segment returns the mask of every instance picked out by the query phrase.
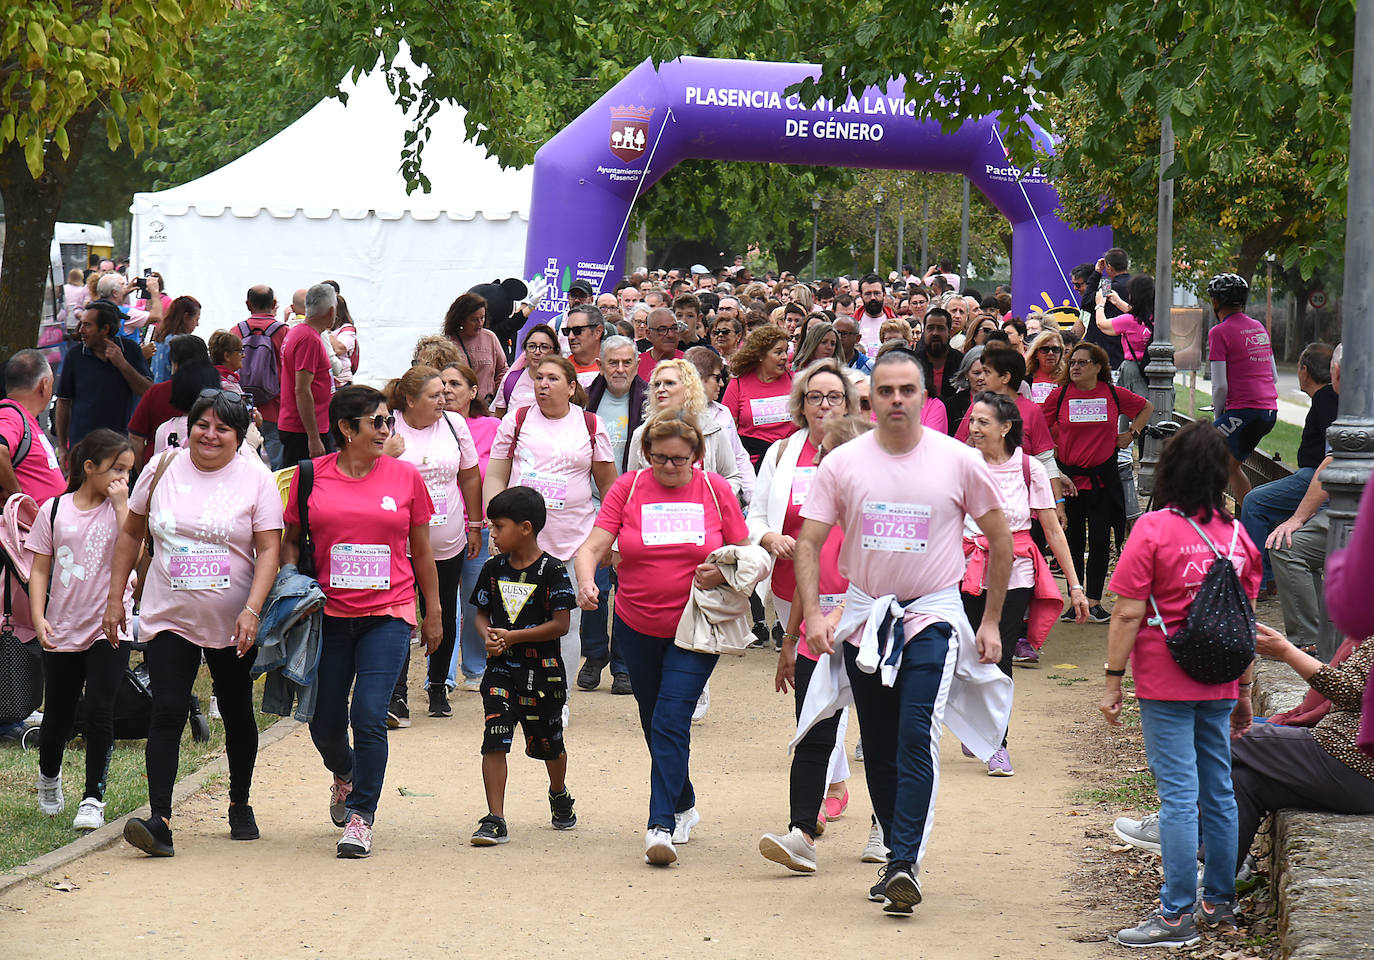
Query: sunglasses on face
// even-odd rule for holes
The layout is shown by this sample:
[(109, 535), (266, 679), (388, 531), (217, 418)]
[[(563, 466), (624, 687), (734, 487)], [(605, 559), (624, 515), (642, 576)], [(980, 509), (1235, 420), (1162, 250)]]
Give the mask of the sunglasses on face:
[(1061, 347), (1053, 346), (1043, 346), (1039, 348), (1038, 352), (1048, 354), (1056, 354), (1054, 355), (1062, 354), (1063, 351)]
[(584, 335), (594, 328), (594, 325), (585, 325), (581, 326), (569, 326), (565, 327), (567, 335), (571, 337), (574, 336), (580, 337)]
[(379, 415), (381, 414), (370, 417), (358, 417), (352, 418), (353, 422), (359, 427), (365, 422), (370, 423), (374, 431), (380, 431), (384, 426), (389, 430), (393, 429), (396, 421), (395, 415)]
[(652, 463), (659, 466), (665, 466), (670, 464), (675, 467), (681, 467), (686, 465), (693, 459), (689, 456), (672, 456), (654, 453), (650, 453), (649, 458)]

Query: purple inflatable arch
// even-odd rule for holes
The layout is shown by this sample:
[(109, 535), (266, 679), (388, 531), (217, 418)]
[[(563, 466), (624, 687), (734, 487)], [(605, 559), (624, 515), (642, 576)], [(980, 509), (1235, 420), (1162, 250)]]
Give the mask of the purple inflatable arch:
[[(683, 57), (656, 67), (644, 61), (572, 123), (544, 145), (536, 155), (525, 261), (525, 277), (546, 276), (550, 285), (529, 322), (546, 322), (566, 310), (566, 292), (574, 279), (586, 279), (597, 293), (610, 290), (622, 275), (629, 214), (635, 199), (679, 162), (690, 158), (962, 173), (1010, 220), (1013, 230), (1012, 279), (1014, 310), (1022, 316), (1032, 304), (1060, 303), (1075, 295), (1067, 274), (1078, 262), (1093, 262), (1112, 244), (1109, 228), (1074, 230), (1058, 219), (1058, 193), (1037, 168), (1023, 172), (1008, 160), (994, 116), (968, 121), (953, 134), (945, 134), (934, 121), (917, 122), (900, 79), (883, 90), (872, 88), (842, 104), (823, 101), (808, 109), (783, 90), (819, 70), (810, 65)], [(1043, 148), (1052, 147), (1048, 133), (1037, 132)], [(799, 216), (807, 199), (798, 197)]]

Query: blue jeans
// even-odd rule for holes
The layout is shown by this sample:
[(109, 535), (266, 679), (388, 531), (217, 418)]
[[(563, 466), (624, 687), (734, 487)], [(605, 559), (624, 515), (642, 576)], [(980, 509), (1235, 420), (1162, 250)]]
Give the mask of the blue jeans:
[(854, 699), (864, 751), (866, 779), (875, 812), (891, 850), (891, 860), (903, 860), (918, 868), (925, 849), (929, 822), (933, 814), (938, 783), (938, 761), (943, 715), (955, 663), (957, 642), (948, 623), (937, 623), (911, 637), (904, 647), (897, 679), (893, 687), (883, 686), (879, 673), (865, 673), (856, 666), (857, 646), (843, 644), (846, 669)]
[(614, 575), (611, 566), (598, 566), (594, 581), (599, 591), (599, 603), (596, 611), (584, 611), (581, 620), (580, 635), (582, 656), (592, 660), (609, 660), (612, 677), (627, 673), (627, 667), (617, 645), (610, 643), (608, 628), (609, 600)]
[(695, 796), (689, 773), (691, 715), (719, 656), (696, 653), (676, 647), (672, 637), (662, 638), (638, 633), (616, 616), (613, 620), (614, 644), (624, 658), (630, 676), (639, 710), (641, 724), (651, 757), (651, 776), (648, 826), (672, 831), (676, 815), (695, 806)]
[(268, 457), (272, 470), (282, 469), (282, 447), (279, 435), (277, 423), (264, 420), (259, 430), (264, 442), (264, 449)]
[[(324, 616), (322, 652), (317, 677), (318, 699), (315, 715), (310, 724), (311, 737), (327, 769), (343, 779), (351, 779), (353, 787), (346, 804), (349, 813), (359, 813), (370, 825), (373, 821), (386, 770), (388, 751), (386, 719), (392, 692), (406, 657), (411, 626), (399, 618), (380, 616), (341, 618)], [(351, 723), (353, 735), (352, 747), (347, 734)]]
[(1207, 850), (1202, 897), (1211, 904), (1235, 900), (1235, 865), (1237, 861), (1238, 813), (1231, 778), (1231, 747), (1228, 722), (1236, 700), (1168, 701), (1139, 699), (1147, 759), (1161, 800), (1159, 823), (1165, 881), (1160, 893), (1162, 913), (1170, 919), (1194, 910), (1197, 890), (1196, 865), (1199, 845)]
[(1240, 520), (1251, 540), (1259, 550), (1263, 559), (1263, 576), (1265, 584), (1273, 581), (1273, 573), (1268, 550), (1264, 546), (1266, 538), (1282, 522), (1290, 517), (1299, 505), (1315, 472), (1315, 468), (1303, 467), (1290, 476), (1254, 487), (1246, 496), (1241, 509)]
[(489, 530), (483, 529), (481, 548), (476, 558), (467, 559), (465, 552), (460, 578), (459, 596), (461, 612), (459, 627), (459, 642), (454, 651), (448, 673), (448, 684), (450, 688), (456, 688), (458, 668), (461, 664), (463, 679), (480, 681), (486, 669), (485, 641), (477, 634), (474, 608), (468, 600), (482, 569), (489, 556)]

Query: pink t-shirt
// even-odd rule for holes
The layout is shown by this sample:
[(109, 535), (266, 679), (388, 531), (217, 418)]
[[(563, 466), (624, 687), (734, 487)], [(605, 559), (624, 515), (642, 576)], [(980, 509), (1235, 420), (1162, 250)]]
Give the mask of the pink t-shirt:
[[(1215, 556), (1184, 518), (1170, 510), (1156, 510), (1140, 516), (1122, 550), (1110, 582), (1110, 589), (1121, 597), (1147, 601), (1146, 612), (1130, 657), (1137, 697), (1156, 700), (1204, 700), (1237, 698), (1238, 684), (1204, 684), (1192, 679), (1175, 663), (1164, 640), (1186, 620), (1188, 608)], [(1239, 529), (1230, 557), (1245, 592), (1252, 601), (1258, 596), (1262, 576), (1261, 557), (1244, 530)], [(1230, 549), (1234, 530), (1240, 526), (1215, 515), (1208, 523), (1198, 523), (1215, 546), (1224, 553)], [(1152, 595), (1164, 620), (1164, 631), (1148, 622), (1155, 612), (1147, 603)]]
[[(1023, 446), (1033, 457), (1054, 448), (1054, 441), (1044, 414), (1038, 405), (1032, 399), (1018, 395), (1014, 399), (1022, 419), (1023, 431)], [(972, 407), (971, 403), (955, 433), (956, 440), (967, 442), (969, 431), (968, 425)]]
[[(816, 448), (808, 437), (804, 442), (792, 475), (791, 490), (787, 500), (781, 534), (795, 538), (800, 531), (802, 524), (801, 509), (806, 500), (817, 469), (815, 465)], [(791, 559), (779, 558), (775, 560), (770, 587), (775, 596), (790, 603), (793, 599), (796, 585), (794, 565)]]
[(1059, 385), (1055, 379), (1041, 379), (1042, 375), (1037, 372), (1032, 378), (1030, 383), (1031, 399), (1038, 405), (1042, 407), (1049, 396)]
[[(1107, 384), (1098, 382), (1091, 391), (1084, 391), (1071, 383), (1053, 390), (1044, 404), (1045, 417), (1058, 415), (1051, 425), (1057, 445), (1057, 457), (1062, 463), (1081, 468), (1093, 468), (1116, 457), (1118, 430), (1118, 413), (1134, 420), (1148, 401), (1131, 391), (1118, 387), (1114, 391)], [(1072, 477), (1077, 490), (1088, 490), (1092, 482), (1089, 476)], [(1065, 397), (1060, 404), (1061, 391)]]
[(15, 401), (9, 401), (0, 406), (0, 438), (8, 449), (12, 461), (22, 442), (24, 423), (28, 424), (30, 435), (30, 449), (14, 471), (21, 491), (27, 494), (40, 504), (64, 492), (66, 485), (56, 454), (44, 433), (31, 413)]
[(839, 572), (873, 597), (891, 593), (904, 602), (960, 583), (965, 567), (962, 547), (964, 515), (980, 517), (1002, 505), (985, 460), (977, 452), (934, 430), (924, 430), (916, 448), (896, 457), (878, 446), (876, 430), (838, 447), (821, 462), (801, 516), (845, 528), (845, 539), (839, 555)]
[[(367, 475), (357, 479), (340, 473), (335, 453), (314, 460), (314, 480), (309, 499), (309, 531), (314, 552), (317, 579), (326, 597), (325, 614), (340, 617), (392, 615), (395, 610), (414, 609), (414, 574), (407, 555), (410, 527), (428, 525), (432, 512), (429, 493), (415, 465), (383, 455)], [(292, 478), (284, 517), (288, 523), (299, 523), (298, 474)]]
[(1213, 327), (1208, 336), (1208, 354), (1210, 362), (1226, 362), (1226, 406), (1228, 410), (1243, 409), (1277, 410), (1277, 391), (1274, 377), (1272, 348), (1269, 335), (1261, 323), (1242, 313), (1234, 313)]
[(721, 402), (734, 418), (740, 435), (771, 442), (790, 436), (797, 428), (788, 409), (788, 400), (792, 385), (792, 374), (788, 371), (772, 382), (764, 384), (755, 371), (730, 380)]
[(332, 395), (333, 383), (330, 363), (319, 332), (307, 323), (301, 323), (291, 328), (282, 346), (280, 369), (281, 390), (279, 399), (281, 403), (278, 419), (278, 429), (298, 433), (305, 432), (305, 427), (297, 407), (295, 389), (297, 371), (306, 371), (314, 374), (309, 388), (314, 401), (317, 427), (321, 436), (329, 432), (328, 406)]
[(171, 631), (204, 648), (231, 647), (234, 622), (248, 600), (255, 567), (254, 533), (283, 528), (281, 499), (272, 474), (260, 461), (236, 455), (224, 466), (212, 471), (199, 470), (188, 451), (165, 454), (174, 457), (149, 500), (149, 494), (159, 461), (154, 460), (144, 469), (129, 499), (129, 511), (146, 516), (154, 541), (154, 553), (141, 603), (140, 630), (149, 639), (161, 631)]
[[(34, 553), (51, 557), (50, 588), (45, 614), (53, 631), (48, 635), (57, 652), (81, 652), (105, 636), (101, 623), (110, 584), (109, 577), (118, 530), (117, 515), (113, 504), (105, 500), (91, 510), (79, 510), (72, 496), (64, 496), (58, 507), (56, 545), (54, 540), (50, 506), (43, 506), (24, 545)], [(126, 624), (132, 607), (133, 586), (131, 581), (125, 591)]]
[[(943, 434), (948, 434), (948, 409), (941, 399), (928, 394), (921, 411), (921, 422), (923, 426), (933, 429)], [(871, 414), (872, 421), (876, 423), (877, 415), (875, 409)]]
[(551, 420), (545, 417), (537, 405), (531, 406), (521, 428), (518, 445), (512, 452), (516, 415), (514, 411), (501, 421), (491, 448), (491, 458), (513, 460), (509, 486), (529, 486), (544, 496), (547, 513), (546, 523), (538, 538), (540, 548), (567, 563), (585, 539), (596, 516), (592, 470), (593, 461), (611, 462), (613, 458), (611, 443), (603, 422), (597, 417), (594, 441), (589, 435), (582, 408), (574, 404), (562, 418)]
[[(607, 492), (595, 525), (617, 536), (621, 562), (617, 570), (619, 580), (614, 613), (635, 631), (654, 637), (672, 637), (687, 603), (695, 569), (712, 551), (727, 543), (739, 543), (749, 538), (746, 522), (728, 482), (718, 475), (694, 469), (688, 483), (671, 489), (656, 481), (651, 468), (622, 474)], [(706, 488), (708, 479), (715, 494)]]
[(477, 454), (480, 474), (484, 480), (493, 442), (500, 424), (500, 418), (492, 417), (470, 417), (465, 420)]
[(1150, 329), (1132, 315), (1128, 313), (1119, 315), (1111, 319), (1112, 327), (1120, 338), (1125, 358), (1135, 360), (1143, 365), (1148, 361), (1147, 351), (1152, 335)]
[[(1033, 510), (1054, 509), (1054, 496), (1048, 475), (1043, 465), (1033, 457), (1028, 458), (1031, 486), (1026, 486), (1023, 452), (1019, 447), (1004, 464), (986, 464), (998, 489), (1002, 509), (1012, 533), (1030, 529)], [(1008, 588), (1034, 587), (1034, 566), (1031, 558), (1015, 558)], [(983, 533), (972, 516), (965, 516), (964, 535), (973, 539)]]
[[(838, 570), (838, 559), (844, 540), (843, 529), (837, 524), (831, 530), (823, 544), (819, 560), (819, 600), (822, 613), (828, 615), (842, 604), (850, 583)], [(819, 660), (805, 641), (806, 632), (804, 618), (799, 625), (797, 655), (813, 661)]]
[(405, 441), (405, 449), (399, 459), (416, 465), (428, 491), (433, 511), (429, 522), (431, 546), (435, 560), (449, 560), (466, 549), (466, 508), (458, 484), (458, 470), (476, 467), (478, 463), (477, 453), (465, 421), (460, 415), (443, 413), (454, 430), (449, 429), (442, 419), (423, 429), (416, 429), (406, 423), (403, 416), (397, 416), (395, 430)]
[[(652, 372), (660, 361), (654, 357), (652, 350), (648, 350), (640, 355), (638, 367), (638, 376), (648, 384), (652, 378)], [(684, 352), (676, 349), (673, 354), (674, 359), (684, 358)]]

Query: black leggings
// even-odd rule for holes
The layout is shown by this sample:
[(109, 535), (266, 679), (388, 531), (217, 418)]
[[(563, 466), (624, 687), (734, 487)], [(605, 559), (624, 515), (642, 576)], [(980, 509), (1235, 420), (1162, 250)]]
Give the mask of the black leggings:
[[(817, 722), (794, 748), (789, 779), (790, 827), (798, 827), (814, 838), (817, 832), (817, 819), (820, 807), (828, 786), (829, 762), (835, 744), (841, 712), (837, 711), (830, 716)], [(795, 674), (795, 699), (796, 717), (800, 718), (809, 682), (816, 668), (816, 662), (802, 656), (797, 656)]]
[[(427, 687), (446, 689), (448, 675), (459, 630), (459, 613), (461, 608), (460, 581), (466, 552), (462, 552), (452, 558), (434, 561), (437, 569), (443, 640), (434, 653), (429, 656), (427, 666)], [(393, 691), (392, 699), (408, 702), (407, 683), (410, 665), (410, 645), (407, 644), (404, 662)], [(425, 602), (422, 592), (416, 591), (421, 619), (425, 614)]]
[(189, 713), (191, 692), (203, 656), (209, 668), (226, 735), (226, 752), (230, 773), (230, 803), (248, 802), (258, 743), (250, 670), (256, 658), (256, 646), (240, 659), (234, 648), (201, 648), (178, 634), (163, 630), (148, 642), (145, 654), (153, 702), (151, 723), (146, 750), (146, 766), (151, 814), (170, 819), (172, 794), (178, 766), (180, 742)]
[[(1033, 593), (1033, 588), (1014, 588), (1007, 591), (1002, 610), (999, 626), (1002, 650), (999, 668), (1007, 677), (1013, 678), (1013, 659), (1018, 639), (1025, 637), (1026, 616)], [(986, 592), (975, 596), (965, 593), (961, 595), (966, 615), (975, 632), (983, 619), (986, 602)], [(1007, 747), (1006, 731), (1001, 746)]]
[(113, 747), (113, 705), (131, 653), (126, 643), (114, 649), (102, 636), (86, 650), (77, 652), (42, 651), (45, 695), (43, 720), (39, 732), (39, 767), (43, 776), (56, 777), (61, 771), (64, 747), (76, 717), (84, 686), (86, 759), (84, 796), (103, 801), (107, 775)]
[(1090, 488), (1066, 499), (1067, 526), (1066, 535), (1076, 574), (1085, 587), (1087, 599), (1098, 603), (1103, 595), (1110, 556), (1110, 536), (1116, 508), (1107, 490)]

